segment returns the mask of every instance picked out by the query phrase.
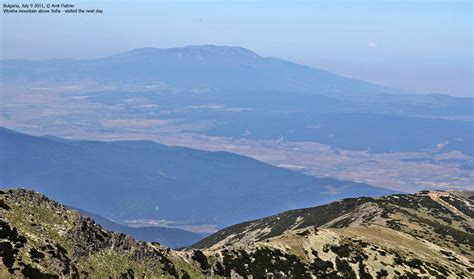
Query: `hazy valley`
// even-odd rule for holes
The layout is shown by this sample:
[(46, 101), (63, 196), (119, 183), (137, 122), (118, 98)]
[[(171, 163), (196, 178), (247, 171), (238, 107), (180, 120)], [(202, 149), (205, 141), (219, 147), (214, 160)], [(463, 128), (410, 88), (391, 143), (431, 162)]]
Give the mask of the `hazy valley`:
[(217, 228), (291, 209), (317, 205), (345, 197), (388, 195), (392, 191), (364, 184), (327, 178), (319, 178), (260, 162), (248, 157), (225, 152), (211, 152), (179, 147), (168, 146), (148, 141), (119, 141), (115, 142), (75, 141), (49, 137), (36, 137), (1, 128), (0, 133), (0, 148), (2, 160), (0, 179), (1, 185), (31, 188), (46, 194), (65, 204), (98, 214), (121, 223), (136, 223), (142, 219), (144, 225), (149, 221), (169, 221), (169, 226), (200, 232), (213, 232)]
[(3, 89), (1, 120), (3, 126), (36, 135), (51, 135), (76, 139), (115, 140), (151, 140), (166, 144), (185, 146), (213, 151), (227, 151), (249, 156), (272, 164), (299, 170), (311, 175), (355, 181), (400, 191), (411, 191), (436, 188), (473, 188), (472, 98), (460, 98), (437, 94), (419, 95), (338, 76), (324, 71), (258, 55), (249, 50), (235, 47), (195, 46), (170, 49), (139, 49), (100, 59), (91, 60), (1, 61), (0, 68), (5, 74), (0, 77)]

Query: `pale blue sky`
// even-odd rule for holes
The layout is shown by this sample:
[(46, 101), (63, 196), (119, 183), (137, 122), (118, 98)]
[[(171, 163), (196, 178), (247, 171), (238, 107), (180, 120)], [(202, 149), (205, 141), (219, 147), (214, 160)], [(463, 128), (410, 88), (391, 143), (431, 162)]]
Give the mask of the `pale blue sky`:
[(2, 43), (1, 58), (94, 58), (140, 47), (171, 47), (197, 44), (237, 45), (251, 49), (264, 56), (273, 56), (325, 69), (348, 76), (425, 93), (435, 92), (466, 96), (472, 94), (472, 3), (467, 0), (447, 0), (443, 1), (421, 0), (394, 1), (390, 0), (322, 0), (300, 1), (296, 0), (250, 1), (176, 1), (69, 1), (82, 8), (101, 8), (106, 12), (102, 15), (17, 15), (1, 14)]

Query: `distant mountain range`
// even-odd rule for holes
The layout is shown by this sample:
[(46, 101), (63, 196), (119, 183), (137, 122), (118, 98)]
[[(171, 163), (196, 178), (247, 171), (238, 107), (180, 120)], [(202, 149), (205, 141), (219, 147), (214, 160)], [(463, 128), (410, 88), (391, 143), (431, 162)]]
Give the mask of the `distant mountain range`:
[(474, 271), (473, 237), (474, 197), (472, 192), (423, 191), (413, 195), (392, 195), (379, 198), (360, 198), (346, 199), (318, 207), (295, 210), (229, 227), (182, 251), (174, 251), (159, 244), (137, 241), (126, 235), (107, 231), (90, 219), (82, 217), (77, 211), (68, 209), (38, 193), (22, 189), (8, 189), (0, 192), (0, 277), (55, 278), (76, 278), (81, 277), (108, 278), (246, 278), (341, 278), (471, 278)]
[(198, 90), (212, 90), (224, 92), (228, 90), (252, 91), (257, 90), (267, 90), (308, 92), (320, 94), (334, 94), (348, 92), (355, 93), (369, 93), (400, 92), (400, 91), (357, 80), (345, 78), (322, 70), (304, 66), (271, 57), (263, 57), (250, 50), (239, 47), (204, 45), (165, 49), (153, 48), (145, 48), (133, 50), (103, 58), (82, 60), (70, 59), (60, 59), (29, 61), (25, 60), (5, 60), (0, 63), (1, 80), (8, 81), (27, 81), (50, 80), (58, 81), (85, 80), (94, 80), (104, 82), (118, 81), (123, 82), (140, 82), (161, 81), (174, 88), (184, 88)]
[(273, 214), (290, 209), (317, 205), (345, 197), (366, 196), (378, 196), (394, 192), (364, 184), (327, 178), (318, 178), (267, 164), (247, 157), (225, 152), (209, 152), (180, 147), (167, 146), (152, 142), (142, 141), (101, 142), (97, 141), (75, 141), (56, 138), (31, 136), (2, 128), (0, 132), (0, 187), (28, 187), (46, 194), (61, 202), (120, 222), (140, 219), (165, 220), (196, 225), (205, 224), (228, 225)]
[[(67, 102), (91, 102), (119, 110), (128, 118), (138, 119), (143, 118), (165, 120), (198, 128), (187, 128), (186, 132), (215, 136), (260, 140), (308, 141), (323, 143), (341, 149), (367, 151), (374, 153), (401, 152), (442, 152), (459, 151), (470, 156), (474, 156), (473, 109), (473, 98), (460, 98), (437, 94), (419, 95), (341, 76), (319, 69), (296, 64), (275, 58), (261, 56), (250, 50), (239, 47), (205, 45), (166, 49), (150, 48), (137, 49), (99, 59), (6, 60), (0, 61), (0, 81), (7, 83), (61, 82), (66, 83), (94, 81), (114, 90), (102, 89), (61, 95)], [(48, 118), (72, 125), (68, 117), (50, 116)], [(96, 115), (84, 115), (82, 125), (86, 125), (91, 119), (101, 118)], [(89, 123), (88, 129), (101, 130), (93, 123)], [(207, 127), (201, 127), (195, 122), (208, 123)], [(132, 100), (138, 100), (145, 106), (139, 106)], [(222, 109), (211, 109), (216, 106)]]

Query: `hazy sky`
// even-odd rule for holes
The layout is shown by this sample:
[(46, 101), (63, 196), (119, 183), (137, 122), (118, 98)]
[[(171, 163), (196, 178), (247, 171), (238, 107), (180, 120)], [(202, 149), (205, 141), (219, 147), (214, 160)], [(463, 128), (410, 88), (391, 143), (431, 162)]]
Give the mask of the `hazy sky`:
[(300, 1), (296, 0), (200, 1), (73, 1), (67, 2), (82, 8), (99, 8), (104, 10), (104, 14), (81, 15), (77, 14), (57, 15), (1, 14), (1, 58), (91, 58), (104, 56), (138, 47), (171, 47), (198, 44), (237, 45), (251, 49), (264, 56), (273, 56), (304, 64), (322, 68), (344, 75), (423, 93), (434, 92), (468, 96), (472, 94), (473, 67), (472, 38), (472, 4), (470, 0), (406, 0), (402, 1), (382, 0), (319, 0)]

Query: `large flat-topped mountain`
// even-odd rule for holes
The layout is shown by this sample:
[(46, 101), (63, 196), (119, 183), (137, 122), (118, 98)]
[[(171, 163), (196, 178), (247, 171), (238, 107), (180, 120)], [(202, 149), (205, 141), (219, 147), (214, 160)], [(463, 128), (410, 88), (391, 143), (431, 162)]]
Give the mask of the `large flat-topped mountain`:
[[(472, 98), (458, 98), (439, 94), (417, 95), (345, 77), (319, 69), (301, 65), (275, 58), (261, 56), (250, 50), (239, 47), (205, 45), (176, 48), (141, 48), (102, 58), (92, 59), (58, 59), (33, 61), (23, 60), (0, 60), (0, 81), (7, 86), (3, 119), (10, 122), (12, 115), (37, 108), (37, 104), (30, 104), (30, 94), (46, 94), (47, 98), (40, 99), (53, 107), (66, 105), (72, 109), (52, 115), (42, 109), (29, 120), (14, 120), (15, 125), (45, 127), (55, 127), (60, 122), (65, 126), (102, 134), (123, 132), (131, 122), (124, 121), (121, 127), (105, 127), (109, 121), (138, 119), (166, 121), (170, 128), (168, 132), (184, 131), (188, 133), (239, 139), (301, 141), (317, 142), (348, 150), (366, 151), (378, 153), (411, 152), (442, 152), (459, 151), (470, 156), (474, 155), (472, 129)], [(107, 109), (110, 113), (98, 114), (96, 110), (89, 111), (82, 108), (98, 106)], [(19, 93), (24, 95), (24, 109), (20, 108), (16, 102)], [(61, 135), (62, 130), (56, 131), (52, 128), (53, 135)]]
[(232, 90), (250, 91), (263, 90), (310, 92), (315, 94), (360, 93), (374, 93), (401, 92), (396, 90), (336, 75), (326, 71), (296, 64), (279, 59), (261, 56), (250, 50), (239, 47), (205, 45), (166, 49), (154, 48), (145, 48), (133, 50), (103, 58), (82, 60), (70, 59), (60, 59), (33, 61), (19, 60), (7, 60), (0, 62), (0, 70), (3, 74), (1, 79), (5, 81), (18, 81), (22, 80), (33, 81), (45, 80), (60, 81), (84, 80), (132, 82), (147, 81), (162, 82), (172, 87), (184, 89), (221, 91)]

